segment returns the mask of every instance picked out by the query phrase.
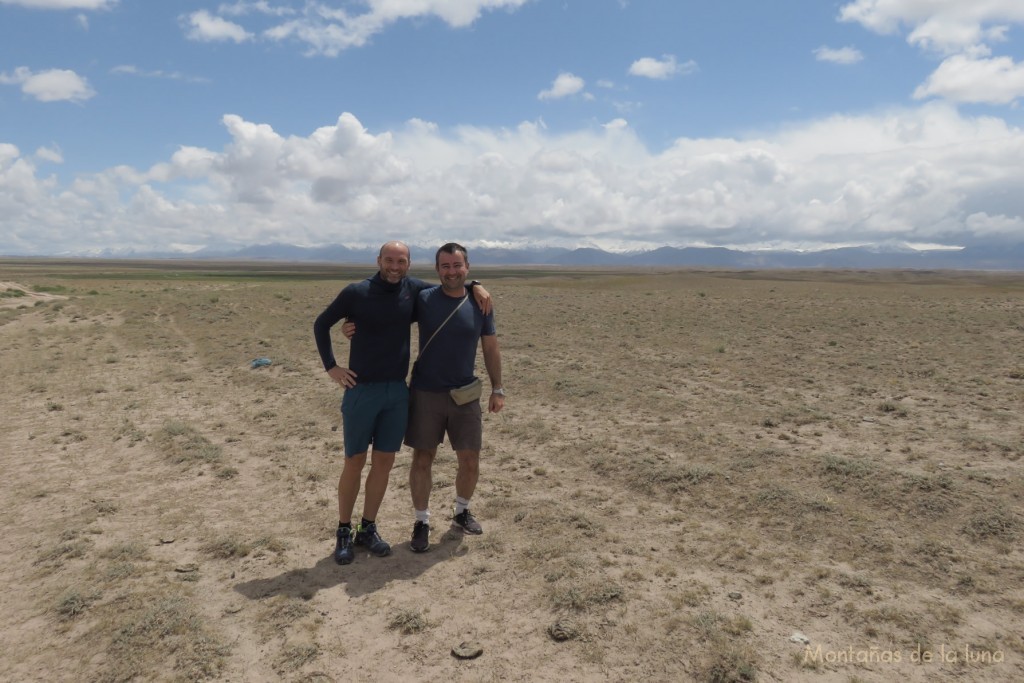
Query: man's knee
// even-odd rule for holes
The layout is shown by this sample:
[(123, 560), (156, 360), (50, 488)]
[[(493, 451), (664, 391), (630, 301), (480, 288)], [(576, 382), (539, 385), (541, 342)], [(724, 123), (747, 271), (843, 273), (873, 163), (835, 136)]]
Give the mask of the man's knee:
[(380, 451), (374, 450), (372, 454), (371, 467), (374, 468), (385, 468), (390, 470), (394, 463), (396, 455), (395, 451)]
[(436, 454), (436, 449), (427, 450), (421, 449), (413, 449), (412, 462), (412, 467), (418, 469), (428, 469), (431, 467)]
[(476, 473), (479, 469), (479, 461), (480, 451), (457, 451), (458, 466), (460, 470), (462, 470), (468, 473)]
[(345, 457), (344, 466), (344, 471), (361, 471), (364, 466), (367, 459), (367, 452), (363, 452), (355, 455)]

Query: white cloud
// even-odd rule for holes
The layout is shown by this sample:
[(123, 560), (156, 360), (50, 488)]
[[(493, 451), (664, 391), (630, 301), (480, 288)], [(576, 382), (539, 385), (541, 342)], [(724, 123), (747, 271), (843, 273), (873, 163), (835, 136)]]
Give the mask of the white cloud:
[(537, 96), (539, 100), (559, 99), (579, 94), (585, 89), (585, 80), (569, 72), (563, 72), (558, 75), (553, 82), (551, 88), (541, 91)]
[(60, 149), (55, 147), (41, 147), (35, 151), (35, 158), (49, 163), (62, 164), (64, 160)]
[(76, 15), (76, 20), (80, 26), (84, 30), (89, 30), (89, 20), (87, 15), (83, 14)]
[(189, 76), (178, 72), (168, 72), (160, 70), (147, 71), (133, 65), (119, 65), (114, 67), (109, 71), (113, 74), (135, 76), (145, 78), (163, 79), (187, 82), (192, 83), (210, 83), (209, 78)]
[(188, 29), (187, 35), (189, 39), (201, 42), (231, 41), (239, 43), (252, 39), (253, 35), (237, 24), (217, 16), (211, 15), (207, 10), (199, 10), (187, 16), (183, 21)]
[(910, 42), (927, 48), (955, 52), (987, 40), (1000, 40), (1005, 34), (1005, 23), (1024, 23), (1024, 4), (1016, 0), (992, 0), (976, 1), (954, 0), (854, 0), (840, 8), (839, 20), (859, 23), (870, 30), (884, 34), (896, 34), (903, 26), (911, 29)]
[(1018, 216), (1009, 217), (1004, 215), (990, 215), (984, 212), (979, 212), (967, 216), (966, 223), (969, 229), (978, 236), (989, 237), (993, 236), (1017, 238), (1024, 233), (1024, 217)]
[(306, 135), (282, 136), (270, 126), (231, 114), (223, 119), (228, 141), (220, 150), (184, 145), (166, 160), (147, 169), (116, 167), (62, 184), (38, 171), (36, 164), (60, 153), (54, 149), (24, 158), (14, 145), (0, 143), (0, 214), (5, 218), (0, 253), (44, 253), (59, 243), (69, 251), (109, 247), (151, 249), (175, 244), (214, 245), (269, 242), (370, 244), (392, 236), (420, 245), (455, 238), (513, 245), (544, 244), (575, 246), (583, 242), (615, 248), (702, 244), (741, 246), (795, 244), (811, 246), (892, 241), (925, 244), (970, 244), (977, 239), (1018, 241), (1024, 219), (1023, 172), (1018, 151), (1024, 144), (1024, 131), (993, 117), (967, 117), (948, 104), (933, 102), (914, 108), (856, 116), (834, 116), (744, 138), (680, 139), (662, 152), (647, 150), (625, 120), (617, 119), (569, 134), (551, 134), (540, 122), (527, 122), (509, 130), (466, 126), (448, 130), (418, 119), (392, 131), (370, 132), (351, 113)]
[(969, 2), (961, 0), (853, 0), (840, 9), (839, 20), (859, 23), (870, 30), (887, 34), (895, 33), (904, 28), (909, 30), (907, 42), (945, 57), (942, 63), (914, 93), (915, 99), (937, 96), (960, 102), (982, 102), (990, 104), (1011, 104), (1024, 93), (1023, 70), (1011, 57), (988, 58), (992, 55), (991, 44), (1006, 42), (1010, 24), (1024, 25), (1024, 3), (1019, 0), (989, 0)]
[(915, 90), (914, 97), (918, 99), (936, 96), (959, 102), (998, 104), (1008, 104), (1024, 96), (1024, 64), (1015, 63), (1008, 57), (980, 59), (967, 55), (954, 55), (944, 60), (937, 70), (930, 75), (926, 82)]
[(242, 16), (255, 13), (272, 16), (288, 16), (293, 15), (297, 12), (294, 8), (287, 6), (275, 6), (264, 0), (239, 0), (230, 4), (221, 4), (218, 8), (218, 13), (230, 16)]
[(690, 60), (680, 65), (674, 55), (664, 55), (661, 60), (649, 57), (644, 57), (633, 62), (628, 71), (630, 75), (661, 80), (665, 80), (677, 75), (684, 75), (695, 72), (697, 68), (696, 61)]
[(68, 9), (101, 10), (111, 8), (117, 4), (119, 0), (0, 0), (0, 5), (14, 5), (34, 9)]
[(822, 46), (812, 51), (818, 61), (828, 62), (846, 65), (858, 63), (863, 60), (863, 54), (855, 48), (848, 46), (840, 48), (831, 48), (826, 46)]
[(0, 84), (20, 85), (22, 92), (41, 102), (65, 101), (80, 102), (90, 99), (96, 94), (89, 84), (87, 80), (70, 70), (54, 69), (35, 73), (26, 67), (17, 67), (11, 75), (6, 72), (0, 73)]
[(351, 13), (344, 8), (315, 0), (310, 0), (299, 10), (294, 11), (287, 7), (272, 5), (266, 2), (239, 2), (221, 5), (221, 12), (231, 16), (241, 16), (254, 13), (291, 18), (262, 31), (262, 36), (273, 41), (296, 41), (306, 46), (309, 54), (335, 56), (347, 49), (363, 46), (374, 36), (398, 21), (426, 17), (436, 17), (455, 29), (472, 25), (487, 11), (517, 9), (531, 0), (364, 0), (360, 4), (368, 9), (362, 13)]

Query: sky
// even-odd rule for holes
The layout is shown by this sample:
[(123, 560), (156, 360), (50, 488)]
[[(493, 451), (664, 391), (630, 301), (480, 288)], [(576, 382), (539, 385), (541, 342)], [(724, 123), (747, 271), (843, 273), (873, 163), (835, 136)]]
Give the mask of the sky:
[(1024, 242), (1024, 3), (1020, 0), (444, 0), (164, 0), (0, 0), (0, 255), (124, 254), (269, 244), (374, 246), (393, 238), (420, 245), (596, 247), (614, 251), (693, 246), (811, 250), (850, 245), (892, 245), (925, 248), (1015, 245)]

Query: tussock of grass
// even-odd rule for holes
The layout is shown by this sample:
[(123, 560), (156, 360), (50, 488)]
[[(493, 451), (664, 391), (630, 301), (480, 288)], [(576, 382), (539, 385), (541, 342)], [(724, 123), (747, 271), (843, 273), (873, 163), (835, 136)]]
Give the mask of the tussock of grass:
[(624, 595), (623, 589), (618, 585), (612, 582), (602, 582), (593, 581), (580, 585), (558, 586), (553, 590), (551, 600), (556, 609), (570, 609), (576, 611), (584, 611), (592, 607), (606, 604), (610, 602), (622, 600)]
[(1004, 507), (997, 507), (990, 510), (984, 510), (972, 516), (962, 528), (963, 532), (974, 541), (993, 540), (1011, 541), (1017, 538), (1020, 522), (1014, 513)]
[(752, 647), (738, 639), (753, 630), (753, 625), (748, 618), (741, 616), (727, 618), (713, 611), (705, 610), (698, 613), (691, 618), (691, 622), (704, 646), (701, 656), (696, 663), (695, 680), (713, 683), (738, 683), (756, 680), (758, 667), (755, 653)]
[(67, 620), (76, 617), (84, 612), (95, 602), (100, 599), (101, 595), (98, 591), (92, 591), (84, 592), (78, 589), (69, 589), (59, 598), (54, 609), (59, 618)]
[(209, 541), (203, 544), (202, 549), (203, 552), (217, 559), (227, 559), (237, 557), (246, 557), (252, 550), (252, 545), (242, 540), (235, 536), (224, 536)]
[(149, 551), (147, 547), (141, 543), (136, 541), (130, 541), (119, 543), (105, 549), (100, 553), (100, 557), (119, 561), (140, 560), (148, 559)]
[(221, 448), (211, 442), (193, 427), (180, 422), (167, 422), (154, 436), (154, 441), (159, 449), (174, 463), (211, 463), (219, 461), (222, 456)]
[(59, 568), (66, 560), (80, 558), (84, 557), (93, 544), (89, 539), (76, 539), (63, 542), (44, 550), (35, 560), (34, 564), (52, 568)]
[(620, 477), (629, 488), (643, 494), (660, 493), (675, 494), (705, 483), (719, 476), (715, 470), (699, 464), (678, 463), (665, 457), (657, 457), (649, 455), (630, 457), (616, 455), (607, 457), (599, 456), (593, 462), (594, 469), (601, 474)]
[(316, 659), (321, 653), (321, 648), (314, 643), (302, 643), (298, 644), (289, 644), (283, 647), (281, 653), (278, 663), (279, 670), (297, 670)]
[(851, 480), (856, 481), (870, 477), (876, 472), (876, 468), (871, 464), (862, 460), (855, 460), (827, 454), (823, 459), (823, 473), (832, 487), (840, 490), (849, 485)]
[(171, 668), (180, 679), (201, 680), (214, 677), (221, 668), (229, 649), (208, 628), (184, 596), (168, 593), (128, 595), (116, 606), (113, 634), (108, 650), (109, 666), (100, 680), (119, 681), (165, 677)]
[(703, 683), (745, 683), (757, 680), (757, 661), (753, 650), (750, 646), (735, 643), (725, 640), (718, 640), (708, 647), (696, 665), (695, 679)]
[(114, 440), (118, 441), (122, 439), (128, 439), (128, 447), (133, 447), (138, 443), (146, 440), (146, 434), (141, 430), (130, 420), (126, 418), (123, 422), (116, 435)]
[(400, 609), (390, 617), (388, 625), (390, 629), (400, 631), (406, 635), (421, 632), (430, 626), (430, 623), (422, 611), (410, 609)]
[(261, 640), (266, 641), (280, 638), (284, 634), (300, 629), (304, 629), (309, 623), (309, 618), (316, 615), (308, 600), (300, 597), (291, 597), (283, 595), (277, 595), (264, 602), (258, 617), (254, 622), (254, 626), (260, 634)]

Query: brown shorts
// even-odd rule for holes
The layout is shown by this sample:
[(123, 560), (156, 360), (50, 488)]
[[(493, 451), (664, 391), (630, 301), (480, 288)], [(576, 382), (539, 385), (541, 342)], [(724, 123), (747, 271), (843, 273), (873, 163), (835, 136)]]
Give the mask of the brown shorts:
[(482, 447), (482, 413), (480, 401), (473, 401), (461, 406), (457, 405), (446, 392), (434, 392), (415, 389), (410, 391), (409, 419), (405, 435), (405, 444), (415, 449), (428, 450), (436, 448), (443, 440), (446, 432), (453, 450), (471, 450), (480, 451)]

